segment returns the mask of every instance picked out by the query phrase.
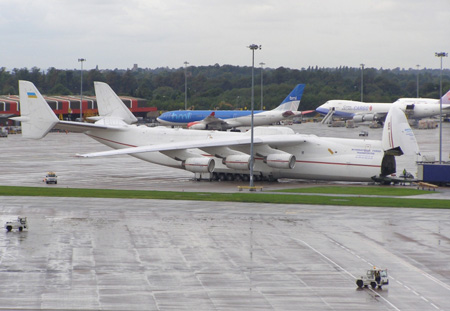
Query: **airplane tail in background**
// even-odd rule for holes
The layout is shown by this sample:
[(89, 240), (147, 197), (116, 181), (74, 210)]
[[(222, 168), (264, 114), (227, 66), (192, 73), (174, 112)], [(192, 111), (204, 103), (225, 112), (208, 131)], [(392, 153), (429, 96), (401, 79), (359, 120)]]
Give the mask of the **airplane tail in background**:
[(19, 117), (13, 117), (10, 119), (22, 122), (22, 136), (26, 138), (39, 139), (44, 137), (59, 121), (57, 117), (35, 86), (31, 82), (20, 80), (19, 85), (20, 108), (21, 116)]
[(450, 89), (446, 94), (442, 96), (442, 104), (446, 104), (446, 105), (450, 104)]
[(305, 84), (298, 84), (292, 91), (283, 101), (278, 107), (273, 110), (277, 111), (297, 111), (299, 106), (300, 102), (305, 86)]
[(390, 107), (390, 109), (386, 117), (382, 135), (382, 145), (385, 152), (387, 154), (398, 156), (403, 154), (408, 155), (419, 155), (420, 151), (414, 134), (403, 111), (397, 106)]
[(95, 91), (96, 95), (99, 114), (102, 117), (116, 118), (121, 120), (128, 124), (136, 123), (138, 121), (132, 113), (125, 105), (122, 101), (111, 88), (108, 84), (101, 82), (94, 82)]

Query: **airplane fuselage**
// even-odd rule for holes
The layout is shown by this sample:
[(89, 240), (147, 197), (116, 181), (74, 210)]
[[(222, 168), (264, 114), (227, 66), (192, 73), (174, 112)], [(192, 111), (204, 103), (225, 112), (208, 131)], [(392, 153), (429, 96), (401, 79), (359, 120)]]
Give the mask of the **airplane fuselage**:
[[(312, 135), (293, 134), (308, 138), (308, 142), (284, 148), (285, 151), (294, 155), (296, 160), (295, 166), (291, 169), (279, 169), (271, 167), (264, 163), (264, 158), (257, 155), (255, 156), (254, 173), (279, 178), (313, 179), (357, 181), (370, 181), (372, 176), (379, 175), (384, 154), (381, 145), (381, 141), (337, 138), (325, 138)], [(87, 135), (101, 143), (115, 149), (144, 146), (158, 143), (162, 140), (170, 142), (187, 141), (212, 140), (229, 139), (234, 137), (238, 139), (249, 133), (241, 133), (210, 131), (175, 129), (160, 127), (151, 128), (143, 126), (129, 126), (119, 131), (112, 131), (97, 129), (88, 131)], [(157, 164), (178, 168), (183, 168), (183, 162), (174, 159), (169, 152), (149, 152), (145, 153), (132, 154), (136, 158)], [(222, 163), (222, 159), (196, 148), (185, 150), (193, 157), (209, 157), (214, 159), (215, 165), (214, 173), (237, 174), (248, 174), (249, 170), (241, 170), (231, 169)]]
[[(162, 125), (175, 126), (186, 126), (190, 123), (202, 121), (214, 112), (216, 118), (224, 120), (228, 123), (228, 128), (234, 127), (247, 126), (251, 126), (251, 111), (245, 110), (215, 110), (217, 111), (209, 110), (194, 110), (190, 111), (173, 111), (164, 113), (157, 119)], [(255, 110), (253, 114), (254, 120), (254, 125), (258, 126), (278, 122), (284, 119), (283, 115), (283, 111), (269, 111)]]
[(334, 110), (334, 116), (350, 119), (359, 114), (374, 114), (381, 113), (386, 114), (389, 110), (392, 104), (382, 103), (370, 103), (370, 104), (362, 102), (346, 100), (329, 100), (324, 104), (318, 107), (316, 110), (318, 112), (326, 115), (330, 110)]
[[(324, 115), (328, 114), (332, 109), (334, 112), (333, 116), (334, 116), (346, 119), (355, 119), (359, 116), (363, 118), (359, 121), (363, 121), (365, 116), (367, 120), (375, 120), (384, 118), (392, 105), (396, 105), (412, 119), (420, 119), (434, 116), (440, 114), (440, 109), (439, 100), (423, 98), (402, 98), (393, 103), (369, 103), (345, 100), (330, 100), (316, 109), (316, 111)], [(448, 112), (450, 109), (450, 105), (443, 105), (443, 109)], [(369, 118), (368, 116), (374, 116), (373, 118)]]

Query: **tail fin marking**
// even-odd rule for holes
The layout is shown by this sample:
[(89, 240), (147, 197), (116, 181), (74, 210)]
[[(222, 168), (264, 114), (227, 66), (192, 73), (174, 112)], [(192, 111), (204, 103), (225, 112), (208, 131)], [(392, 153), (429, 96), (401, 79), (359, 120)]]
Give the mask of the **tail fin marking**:
[(282, 111), (297, 111), (299, 106), (300, 102), (305, 86), (305, 84), (298, 84), (291, 92), (283, 101), (278, 107), (273, 110)]
[(21, 116), (10, 118), (14, 120), (22, 122), (22, 136), (26, 138), (40, 139), (46, 135), (59, 121), (57, 117), (33, 83), (27, 81), (19, 80), (19, 88), (20, 108)]

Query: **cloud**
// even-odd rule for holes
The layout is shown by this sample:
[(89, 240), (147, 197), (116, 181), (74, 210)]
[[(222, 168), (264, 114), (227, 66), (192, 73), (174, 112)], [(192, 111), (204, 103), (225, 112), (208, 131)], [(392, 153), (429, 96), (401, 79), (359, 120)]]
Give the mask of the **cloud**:
[(0, 0), (0, 30), (8, 44), (2, 60), (7, 68), (37, 66), (45, 69), (52, 66), (58, 68), (76, 68), (79, 56), (87, 59), (86, 66), (92, 68), (98, 65), (102, 68), (129, 68), (136, 62), (142, 67), (181, 67), (186, 59), (193, 65), (209, 65), (216, 64), (249, 65), (250, 53), (246, 47), (251, 43), (261, 44), (263, 49), (257, 52), (258, 62), (263, 61), (270, 67), (284, 67), (298, 68), (318, 65), (322, 67), (347, 66), (358, 66), (362, 61), (369, 67), (393, 68), (397, 67), (434, 66), (434, 51), (448, 51), (450, 46), (445, 42), (450, 24), (450, 3), (445, 0), (420, 1), (416, 0), (343, 0), (339, 1), (327, 0), (318, 1), (294, 0), (277, 1), (271, 0), (222, 1), (210, 0), (183, 1), (179, 0), (38, 0), (30, 1)]

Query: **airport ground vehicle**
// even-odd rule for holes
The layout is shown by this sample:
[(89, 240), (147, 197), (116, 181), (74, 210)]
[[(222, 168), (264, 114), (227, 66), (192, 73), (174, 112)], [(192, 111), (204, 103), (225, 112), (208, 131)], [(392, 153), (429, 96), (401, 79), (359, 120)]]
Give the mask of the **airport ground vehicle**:
[(53, 172), (48, 172), (44, 179), (44, 182), (45, 180), (46, 184), (48, 184), (52, 183), (57, 184), (57, 177), (55, 173)]
[(367, 137), (368, 135), (368, 131), (361, 131), (359, 134), (359, 136), (363, 137)]
[(5, 225), (5, 228), (8, 232), (14, 230), (22, 231), (24, 230), (28, 230), (28, 226), (27, 219), (26, 217), (21, 217), (19, 216), (16, 220), (12, 221), (7, 221)]
[(356, 284), (359, 288), (368, 287), (369, 285), (374, 289), (378, 286), (379, 289), (381, 289), (383, 285), (388, 285), (389, 283), (387, 269), (379, 269), (375, 267), (372, 268), (374, 269), (371, 269), (367, 270), (366, 275), (361, 277), (356, 280)]

